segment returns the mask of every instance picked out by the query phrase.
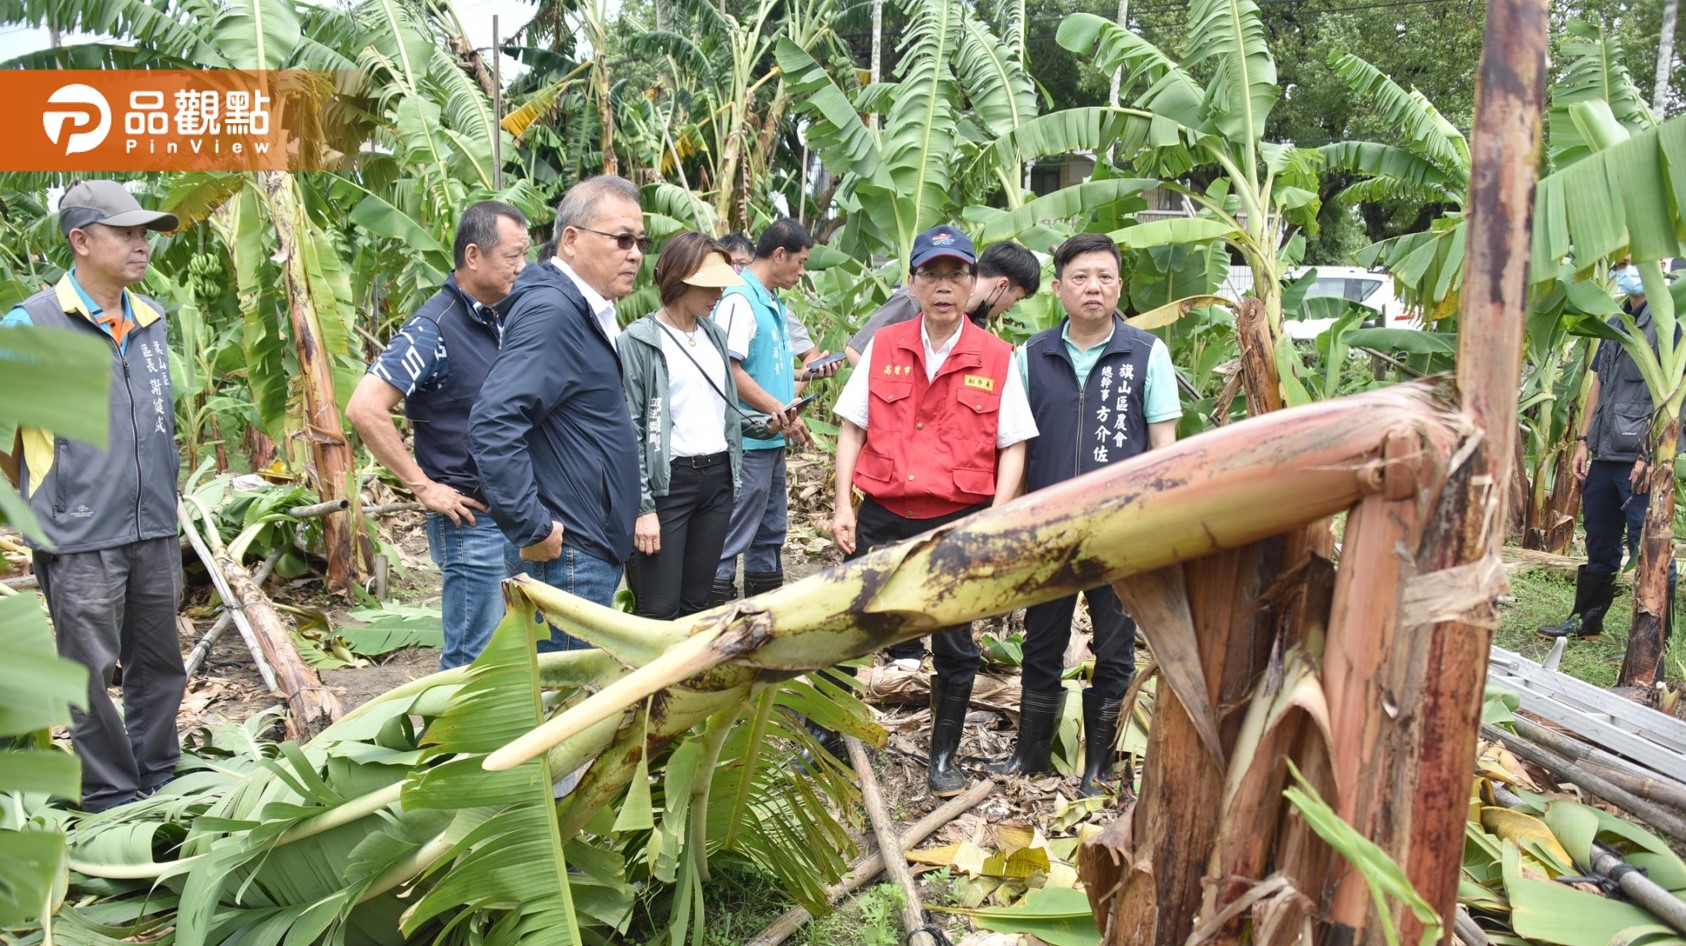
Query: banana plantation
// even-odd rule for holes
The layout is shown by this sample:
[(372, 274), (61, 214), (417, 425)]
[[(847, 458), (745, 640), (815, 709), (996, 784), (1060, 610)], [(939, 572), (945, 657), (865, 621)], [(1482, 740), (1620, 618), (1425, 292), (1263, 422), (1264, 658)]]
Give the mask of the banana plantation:
[[(337, 75), (334, 151), (321, 171), (115, 175), (180, 226), (156, 237), (142, 290), (166, 308), (189, 589), (252, 647), (270, 708), (190, 732), (175, 778), (155, 794), (96, 814), (75, 808), (80, 771), (63, 728), (86, 685), (81, 666), (59, 658), (18, 538), (40, 533), (17, 490), (0, 489), (0, 939), (13, 944), (773, 944), (785, 908), (812, 918), (799, 942), (1033, 944), (1686, 943), (1686, 780), (1619, 740), (1673, 731), (1686, 650), (1669, 651), (1686, 349), (1677, 336), (1686, 283), (1668, 273), (1686, 238), (1686, 124), (1627, 62), (1643, 36), (1529, 0), (1490, 0), (1451, 12), (1478, 25), (1468, 105), (1443, 105), (1348, 48), (1309, 64), (1366, 123), (1367, 136), (1313, 141), (1276, 121), (1309, 94), (1273, 50), (1297, 40), (1273, 2), (1202, 0), (1136, 12), (954, 0), (541, 1), (487, 49), (448, 0), (0, 0), (0, 29), (48, 27), (55, 41), (5, 62), (7, 68), (312, 70)], [(420, 676), (343, 709), (332, 690), (254, 642), (289, 639), (339, 665), (421, 640), (438, 583), (423, 567), (390, 594), (387, 571), (402, 559), (387, 507), (410, 498), (345, 422), (346, 401), (380, 348), (452, 273), (456, 220), (476, 200), (513, 204), (544, 244), (564, 190), (599, 173), (637, 184), (648, 235), (752, 233), (792, 216), (815, 235), (805, 281), (782, 296), (822, 349), (836, 352), (905, 279), (916, 236), (939, 223), (1048, 254), (1073, 233), (1108, 233), (1123, 251), (1123, 316), (1169, 346), (1184, 407), (1175, 443), (840, 564), (829, 548), (799, 582), (668, 622), (599, 606), (524, 576), (504, 582), (507, 616), (473, 664)], [(1132, 759), (1116, 793), (1023, 818), (995, 798), (950, 855), (884, 851), (876, 785), (818, 745), (806, 720), (894, 757), (899, 738), (863, 682), (817, 672), (926, 635), (1110, 583), (1144, 638), (1118, 750)], [(1628, 630), (1599, 698), (1649, 715), (1603, 741), (1488, 679), (1526, 568), (1572, 570), (1580, 552), (1578, 462), (1600, 343), (1627, 354), (1652, 402), (1635, 490), (1651, 497), (1624, 583)], [(104, 443), (107, 357), (20, 327), (0, 332), (0, 446), (24, 426)], [(59, 279), (71, 262), (53, 212), (73, 173), (0, 173), (0, 313)], [(1316, 266), (1356, 266), (1386, 276), (1414, 323), (1401, 329), (1350, 297), (1319, 290)], [(907, 860), (927, 865), (923, 929), (909, 929), (884, 888), (850, 893)], [(989, 325), (1015, 346), (1065, 316), (1044, 290)], [(623, 325), (658, 308), (653, 252), (617, 313)], [(1622, 266), (1638, 270), (1654, 331), (1651, 342), (1612, 284)], [(1056, 54), (1097, 90), (1091, 102), (1041, 79)], [(729, 889), (747, 879), (764, 913), (747, 929)], [(1081, 771), (1074, 719), (1059, 736), (1061, 772)], [(591, 649), (536, 654), (553, 624)], [(839, 429), (811, 406), (820, 469)], [(792, 475), (792, 513), (831, 486)], [(320, 626), (284, 590), (315, 582)], [(979, 772), (956, 815), (1001, 789)], [(182, 617), (189, 668), (202, 667), (199, 633)], [(1574, 638), (1533, 672), (1552, 680)]]

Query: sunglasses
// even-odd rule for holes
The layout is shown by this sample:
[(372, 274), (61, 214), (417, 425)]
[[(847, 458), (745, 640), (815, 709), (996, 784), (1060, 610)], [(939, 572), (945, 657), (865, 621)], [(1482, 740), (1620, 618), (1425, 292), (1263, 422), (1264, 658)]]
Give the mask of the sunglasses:
[(576, 226), (575, 229), (600, 235), (612, 239), (620, 250), (624, 252), (630, 251), (636, 246), (640, 253), (647, 254), (653, 250), (654, 242), (649, 236), (637, 236), (627, 233), (616, 234), (582, 226)]

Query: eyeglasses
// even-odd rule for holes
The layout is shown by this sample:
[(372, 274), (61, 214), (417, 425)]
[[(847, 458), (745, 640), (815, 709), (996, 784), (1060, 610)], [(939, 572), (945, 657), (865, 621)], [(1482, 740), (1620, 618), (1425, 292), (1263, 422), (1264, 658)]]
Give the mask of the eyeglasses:
[(948, 283), (952, 285), (957, 285), (974, 277), (974, 272), (964, 270), (944, 271), (916, 270), (914, 275), (933, 283)]
[(618, 249), (624, 252), (630, 251), (636, 246), (640, 253), (648, 254), (654, 249), (654, 242), (649, 236), (638, 236), (628, 233), (615, 234), (583, 226), (574, 226), (575, 229), (596, 234), (610, 238), (614, 241)]

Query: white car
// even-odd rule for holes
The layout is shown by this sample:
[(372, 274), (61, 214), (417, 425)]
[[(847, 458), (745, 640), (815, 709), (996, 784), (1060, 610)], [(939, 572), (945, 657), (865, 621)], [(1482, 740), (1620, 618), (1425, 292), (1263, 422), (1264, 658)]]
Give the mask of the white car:
[[(1290, 279), (1298, 279), (1309, 273), (1315, 273), (1315, 279), (1307, 291), (1306, 298), (1326, 297), (1343, 299), (1379, 313), (1376, 327), (1411, 329), (1422, 329), (1422, 322), (1400, 300), (1394, 290), (1392, 276), (1383, 272), (1374, 272), (1358, 267), (1319, 266), (1295, 268), (1290, 274)], [(1335, 319), (1284, 319), (1283, 330), (1295, 340), (1311, 341), (1334, 324)], [(1237, 300), (1254, 287), (1251, 268), (1232, 266), (1220, 292)]]

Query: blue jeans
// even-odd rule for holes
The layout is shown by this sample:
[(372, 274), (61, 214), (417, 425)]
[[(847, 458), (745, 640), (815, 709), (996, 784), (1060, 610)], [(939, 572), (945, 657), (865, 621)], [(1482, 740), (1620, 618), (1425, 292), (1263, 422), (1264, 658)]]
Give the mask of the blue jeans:
[(488, 512), (478, 514), (474, 525), (457, 525), (440, 513), (429, 511), (426, 518), (426, 530), (432, 560), (440, 569), (443, 578), (442, 601), (444, 644), (440, 669), (449, 669), (470, 663), (483, 651), (505, 612), (500, 585), (508, 573), (504, 560), (504, 537)]
[(734, 504), (720, 564), (715, 573), (716, 580), (731, 581), (735, 580), (737, 556), (743, 555), (745, 574), (782, 572), (781, 554), (787, 532), (786, 451), (782, 448), (744, 450), (741, 465), (741, 486)]
[[(568, 546), (565, 539), (560, 557), (548, 562), (535, 562), (522, 560), (516, 547), (506, 540), (504, 544), (506, 563), (511, 573), (523, 573), (565, 592), (606, 607), (613, 607), (613, 598), (621, 580), (623, 564), (603, 560)], [(540, 653), (590, 649), (591, 645), (572, 636), (552, 623), (550, 638), (538, 642), (536, 650)]]

